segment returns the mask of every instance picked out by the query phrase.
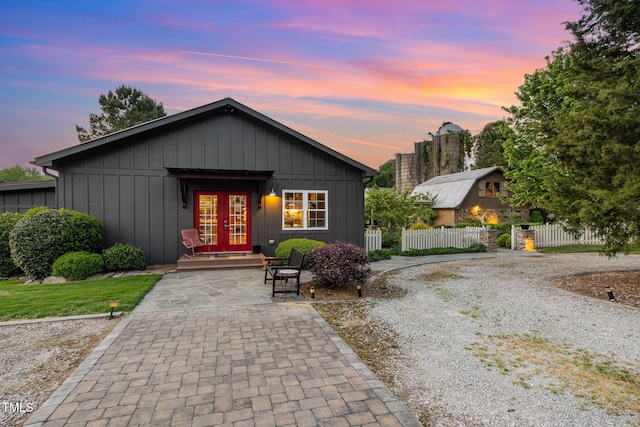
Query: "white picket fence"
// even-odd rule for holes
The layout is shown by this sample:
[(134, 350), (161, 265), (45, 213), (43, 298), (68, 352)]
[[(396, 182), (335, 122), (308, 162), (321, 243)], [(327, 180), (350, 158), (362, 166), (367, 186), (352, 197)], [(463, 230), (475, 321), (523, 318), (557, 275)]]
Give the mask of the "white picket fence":
[[(487, 229), (483, 227), (448, 228), (443, 228), (412, 230), (402, 230), (402, 250), (442, 248), (447, 247), (467, 248), (473, 244), (480, 241), (480, 231)], [(365, 247), (367, 251), (382, 249), (382, 232), (378, 229), (371, 230), (367, 229), (365, 232)]]
[[(530, 226), (529, 230), (534, 231), (535, 248), (553, 247), (577, 244), (603, 244), (604, 240), (596, 235), (595, 231), (585, 229), (577, 238), (572, 234), (565, 232), (561, 225), (556, 224), (552, 225), (548, 225)], [(520, 227), (512, 226), (512, 249), (517, 248), (517, 231)]]
[(367, 252), (369, 251), (382, 249), (382, 231), (379, 229), (365, 229), (365, 248)]
[(448, 228), (443, 228), (412, 230), (402, 230), (402, 250), (419, 249), (446, 248), (446, 247), (467, 248), (473, 244), (480, 241), (480, 232), (487, 229), (483, 227)]

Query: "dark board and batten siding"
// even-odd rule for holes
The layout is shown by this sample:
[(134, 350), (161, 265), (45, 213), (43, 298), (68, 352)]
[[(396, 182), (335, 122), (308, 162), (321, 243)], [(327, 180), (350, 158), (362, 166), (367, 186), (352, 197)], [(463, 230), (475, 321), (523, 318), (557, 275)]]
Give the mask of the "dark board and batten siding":
[[(252, 245), (260, 245), (265, 252), (275, 249), (267, 244), (271, 238), (277, 242), (294, 237), (306, 237), (324, 241), (345, 240), (362, 245), (364, 220), (362, 171), (284, 132), (241, 112), (226, 114), (212, 112), (125, 138), (59, 160), (54, 166), (59, 171), (58, 200), (59, 206), (88, 213), (105, 221), (105, 244), (109, 246), (117, 242), (130, 243), (144, 250), (149, 264), (175, 263), (184, 250), (180, 242), (180, 229), (193, 227), (193, 193), (199, 190), (221, 190), (250, 191), (252, 195)], [(177, 179), (168, 177), (166, 168), (274, 171), (273, 178), (265, 183), (265, 192), (275, 187), (279, 194), (282, 189), (329, 190), (329, 230), (296, 233), (282, 230), (282, 206), (264, 205), (257, 209), (264, 195), (258, 193), (258, 184), (254, 181), (189, 180), (187, 186), (187, 208), (183, 208)]]
[(0, 212), (16, 212), (23, 213), (34, 207), (44, 206), (50, 208), (56, 208), (55, 180), (49, 181), (36, 181), (21, 183), (4, 183), (0, 184)]

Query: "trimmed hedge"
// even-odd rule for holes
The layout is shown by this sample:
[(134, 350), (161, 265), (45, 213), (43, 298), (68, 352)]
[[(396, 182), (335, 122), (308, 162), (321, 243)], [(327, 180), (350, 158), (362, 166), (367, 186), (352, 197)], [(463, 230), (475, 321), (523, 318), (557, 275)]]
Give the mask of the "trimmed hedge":
[(291, 255), (291, 250), (295, 247), (304, 254), (308, 254), (311, 249), (325, 245), (324, 242), (303, 238), (296, 238), (292, 239), (289, 239), (279, 243), (275, 250), (275, 256), (281, 258), (287, 258)]
[(50, 275), (52, 271), (52, 265), (59, 257), (68, 252), (83, 251), (94, 251), (102, 246), (102, 222), (88, 215), (68, 210), (57, 210), (36, 208), (29, 211), (16, 223), (9, 236), (9, 243), (13, 260), (26, 274), (35, 279), (41, 279)]
[(343, 242), (338, 242), (318, 247), (309, 251), (308, 260), (308, 267), (312, 274), (315, 282), (320, 286), (335, 287), (339, 287), (354, 282), (361, 285), (366, 281), (370, 273), (370, 269), (367, 263), (368, 259), (365, 250), (357, 245)]
[(21, 273), (20, 268), (16, 265), (11, 256), (11, 252), (9, 242), (10, 231), (12, 230), (17, 222), (21, 219), (23, 215), (19, 213), (5, 212), (0, 215), (0, 276), (5, 277), (10, 277)]
[(142, 250), (129, 244), (116, 243), (111, 247), (103, 251), (105, 267), (106, 271), (119, 271), (142, 270), (146, 269), (146, 262)]
[(92, 275), (100, 273), (104, 271), (104, 262), (103, 257), (99, 254), (82, 251), (76, 252), (68, 252), (57, 259), (52, 266), (52, 272), (54, 276), (61, 276), (71, 280), (83, 280)]

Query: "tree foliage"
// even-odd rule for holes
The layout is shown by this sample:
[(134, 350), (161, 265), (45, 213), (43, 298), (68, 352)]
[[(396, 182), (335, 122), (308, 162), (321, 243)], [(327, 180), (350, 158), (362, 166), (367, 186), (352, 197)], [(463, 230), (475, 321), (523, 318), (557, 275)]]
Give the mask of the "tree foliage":
[(121, 85), (113, 92), (110, 90), (107, 95), (101, 94), (98, 100), (103, 114), (98, 115), (91, 113), (89, 116), (89, 130), (77, 125), (76, 129), (79, 141), (84, 142), (121, 130), (159, 118), (166, 116), (162, 103), (158, 103), (140, 90), (130, 86)]
[(390, 159), (379, 167), (378, 173), (367, 185), (367, 187), (372, 187), (376, 186), (379, 188), (391, 188), (395, 186), (395, 172), (396, 164), (395, 159)]
[(0, 183), (9, 182), (21, 182), (32, 181), (49, 180), (53, 178), (42, 175), (36, 168), (26, 167), (22, 167), (17, 165), (10, 168), (7, 168), (0, 170)]
[(513, 131), (506, 120), (501, 120), (486, 124), (481, 132), (473, 138), (474, 144), (475, 164), (475, 168), (482, 168), (496, 166), (505, 167), (506, 163), (504, 156), (504, 150), (503, 143), (513, 135)]
[(391, 232), (398, 231), (404, 227), (408, 227), (418, 222), (422, 222), (429, 225), (437, 215), (435, 211), (429, 207), (428, 200), (420, 196), (410, 196), (408, 191), (398, 194), (396, 189), (383, 189), (373, 188), (365, 198), (365, 218), (368, 223), (378, 225), (386, 231)]
[(505, 175), (513, 180), (509, 187), (515, 192), (518, 202), (530, 201), (553, 212), (566, 221), (568, 230), (577, 232), (584, 226), (597, 230), (606, 240), (605, 251), (610, 254), (627, 250), (640, 236), (640, 151), (640, 0), (577, 0), (584, 8), (584, 14), (578, 21), (565, 24), (576, 40), (565, 48), (557, 50), (544, 68), (525, 78), (525, 83), (517, 94), (522, 105), (508, 109), (516, 135), (505, 147), (509, 168)]

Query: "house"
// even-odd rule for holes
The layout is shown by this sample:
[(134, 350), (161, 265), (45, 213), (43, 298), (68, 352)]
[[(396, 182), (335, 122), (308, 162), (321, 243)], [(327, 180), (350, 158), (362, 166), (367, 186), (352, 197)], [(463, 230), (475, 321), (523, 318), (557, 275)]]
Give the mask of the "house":
[(104, 221), (105, 247), (117, 242), (132, 244), (142, 249), (148, 264), (173, 264), (186, 252), (180, 238), (182, 229), (196, 228), (212, 245), (198, 249), (224, 255), (260, 253), (272, 256), (278, 243), (291, 238), (308, 238), (328, 242), (339, 240), (364, 245), (364, 178), (375, 176), (375, 170), (339, 153), (232, 99), (226, 99), (149, 122), (56, 152), (37, 157), (32, 163), (43, 168), (45, 172), (58, 171), (55, 208), (66, 208), (89, 214)]
[(499, 167), (492, 167), (439, 176), (435, 177), (416, 186), (410, 195), (422, 194), (435, 198), (431, 207), (439, 214), (434, 220), (434, 225), (448, 225), (453, 226), (457, 224), (478, 221), (485, 223), (497, 223), (502, 222), (506, 219), (522, 221), (528, 221), (529, 207), (514, 209), (507, 203), (501, 200), (498, 196), (509, 197), (509, 192), (504, 174)]
[(18, 212), (23, 213), (34, 207), (43, 206), (50, 208), (55, 208), (55, 194), (56, 182), (52, 179), (48, 180), (21, 182), (0, 183), (0, 212)]

